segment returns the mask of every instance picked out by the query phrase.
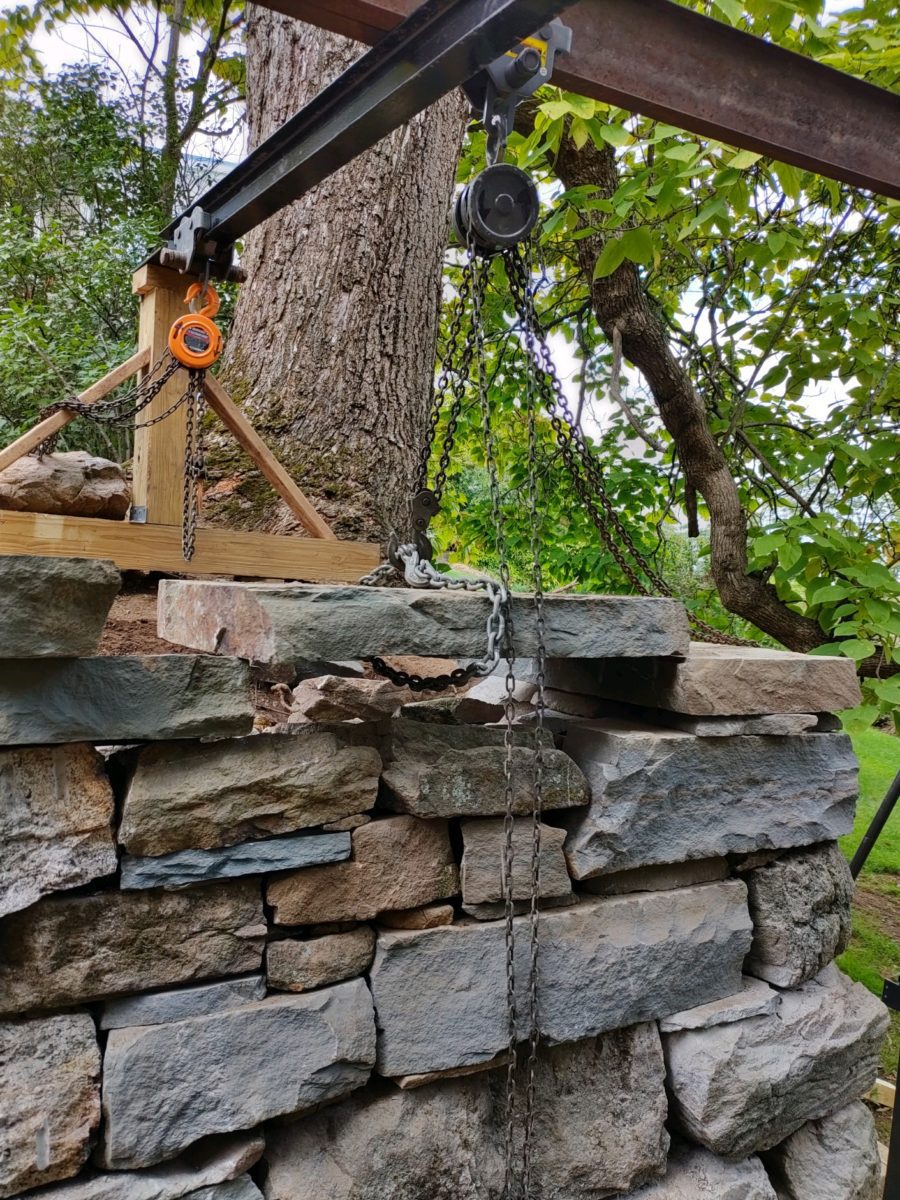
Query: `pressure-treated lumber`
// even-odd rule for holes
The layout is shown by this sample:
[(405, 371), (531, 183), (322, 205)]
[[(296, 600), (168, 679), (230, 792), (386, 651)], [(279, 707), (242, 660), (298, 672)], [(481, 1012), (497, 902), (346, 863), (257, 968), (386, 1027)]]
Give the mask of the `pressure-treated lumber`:
[[(42, 420), (10, 445), (0, 451), (0, 472), (28, 454), (47, 438), (58, 432), (77, 417), (77, 413), (61, 409)], [(146, 347), (137, 352), (102, 378), (75, 397), (80, 404), (95, 404), (115, 388), (149, 365), (150, 359), (150, 348)]]
[(208, 374), (205, 381), (205, 390), (208, 404), (259, 468), (304, 527), (313, 537), (336, 541), (336, 536), (289, 474), (264, 443), (248, 420), (231, 399), (219, 381)]
[(896, 1087), (895, 1083), (878, 1078), (874, 1086), (869, 1093), (867, 1098), (877, 1104), (883, 1107), (888, 1107), (892, 1109), (895, 1107)]
[[(188, 567), (182, 556), (181, 525), (138, 524), (62, 516), (0, 511), (0, 555), (43, 555), (53, 557), (80, 557), (112, 560), (122, 569), (150, 570), (183, 573)], [(205, 575), (233, 575), (275, 579), (297, 579), (334, 582), (355, 581), (379, 563), (379, 546), (372, 544), (258, 534), (219, 528), (202, 528), (197, 531), (195, 555), (189, 566), (190, 572)]]

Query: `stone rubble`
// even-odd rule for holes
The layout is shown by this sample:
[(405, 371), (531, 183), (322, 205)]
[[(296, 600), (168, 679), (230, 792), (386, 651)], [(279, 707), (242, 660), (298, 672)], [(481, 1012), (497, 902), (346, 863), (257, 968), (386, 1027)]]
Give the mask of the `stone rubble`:
[(881, 1167), (874, 1118), (864, 1103), (855, 1102), (829, 1116), (804, 1125), (779, 1146), (762, 1156), (779, 1200), (882, 1200)]
[(267, 979), (269, 987), (277, 990), (301, 993), (361, 975), (371, 967), (375, 949), (375, 933), (369, 926), (363, 925), (346, 932), (326, 935), (305, 940), (286, 939), (269, 942), (266, 955)]
[(131, 491), (123, 469), (118, 463), (81, 451), (52, 452), (41, 457), (27, 454), (0, 472), (0, 510), (63, 515), (114, 520), (125, 519), (131, 504)]
[(266, 993), (265, 978), (257, 974), (189, 987), (123, 997), (105, 1002), (102, 1007), (99, 1027), (103, 1030), (143, 1025), (156, 1025), (237, 1007), (263, 999)]
[(95, 654), (111, 605), (121, 586), (121, 574), (111, 561), (5, 555), (0, 557), (0, 579), (2, 586), (0, 597), (0, 659), (79, 658)]

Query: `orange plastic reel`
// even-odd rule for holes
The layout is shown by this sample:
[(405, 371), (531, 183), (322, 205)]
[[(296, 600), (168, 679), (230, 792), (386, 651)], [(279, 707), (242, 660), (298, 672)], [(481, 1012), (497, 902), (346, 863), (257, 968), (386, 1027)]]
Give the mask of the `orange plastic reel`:
[(188, 288), (185, 301), (189, 308), (202, 295), (207, 302), (197, 311), (191, 311), (173, 323), (168, 336), (168, 346), (173, 357), (185, 367), (196, 370), (205, 369), (213, 365), (221, 355), (224, 345), (222, 334), (212, 319), (219, 310), (220, 302), (218, 294), (212, 286), (195, 283)]

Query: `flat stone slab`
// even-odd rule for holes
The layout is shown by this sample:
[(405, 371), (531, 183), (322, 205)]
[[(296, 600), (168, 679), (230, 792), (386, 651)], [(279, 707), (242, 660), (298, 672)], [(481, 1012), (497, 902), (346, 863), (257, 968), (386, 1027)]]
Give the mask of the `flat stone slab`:
[(121, 587), (121, 574), (112, 562), (72, 558), (55, 558), (35, 556), (0, 556), (0, 659), (83, 657), (95, 654), (112, 602)]
[(779, 1146), (762, 1156), (780, 1200), (882, 1200), (881, 1166), (875, 1123), (871, 1112), (863, 1102), (856, 1102), (827, 1117), (806, 1124)]
[[(662, 1016), (734, 993), (740, 988), (741, 966), (751, 935), (745, 888), (738, 880), (675, 891), (586, 900), (574, 907), (542, 914), (538, 1006), (541, 1034), (548, 1043), (565, 1043)], [(420, 932), (380, 931), (370, 979), (378, 1017), (378, 1070), (389, 1076), (423, 1073), (491, 1060), (508, 1045), (504, 921), (462, 924)], [(525, 1014), (528, 953), (527, 917), (515, 918), (519, 1013)]]
[(563, 662), (549, 662), (547, 668), (547, 686), (695, 716), (738, 716), (745, 715), (834, 712), (860, 704), (860, 690), (853, 661), (847, 658), (810, 655), (758, 647), (733, 647), (691, 642), (688, 656), (683, 660), (570, 664)]
[(249, 665), (237, 659), (176, 655), (14, 660), (0, 660), (0, 742), (10, 746), (81, 741), (107, 743), (212, 736), (235, 736), (252, 731), (253, 713), (249, 692)]
[(150, 1165), (171, 1157), (206, 1135), (249, 1128), (272, 1118), (303, 1112), (343, 1096), (366, 1084), (374, 1062), (375, 1028), (371, 997), (363, 979), (301, 996), (277, 996), (232, 1010), (159, 1026), (111, 1030), (104, 1059), (103, 1100), (104, 1134), (100, 1157), (107, 1168), (132, 1169)]
[(659, 1031), (666, 1033), (694, 1029), (703, 1029), (722, 1024), (726, 1024), (756, 1016), (774, 1014), (780, 1002), (779, 993), (763, 981), (746, 976), (742, 981), (742, 988), (737, 994), (663, 1018), (659, 1022)]
[(288, 870), (343, 861), (349, 857), (351, 848), (350, 832), (325, 834), (314, 834), (259, 840), (213, 850), (184, 850), (156, 857), (124, 857), (122, 863), (121, 888), (128, 889), (163, 887), (180, 887), (187, 884)]
[(756, 1155), (736, 1162), (719, 1158), (702, 1148), (681, 1143), (674, 1146), (668, 1162), (665, 1177), (619, 1200), (778, 1200), (761, 1161)]
[(812, 734), (790, 739), (762, 737), (703, 738), (677, 731), (606, 719), (572, 725), (564, 741), (565, 749), (586, 775), (592, 795), (590, 807), (559, 815), (569, 832), (565, 847), (570, 871), (577, 880), (638, 867), (768, 849), (805, 845), (837, 838), (852, 830), (858, 773), (857, 762), (848, 736), (838, 733)]
[[(266, 584), (165, 580), (159, 585), (158, 636), (176, 644), (268, 663), (289, 663), (302, 658), (355, 659), (382, 655), (483, 658), (490, 603), (483, 594), (461, 591), (292, 584)], [(645, 597), (550, 595), (545, 600), (546, 654), (561, 658), (648, 657), (686, 654), (690, 642), (686, 610), (677, 601)], [(536, 627), (531, 597), (514, 597), (513, 608), (517, 655), (534, 655), (537, 651)]]
[(137, 1026), (162, 1024), (237, 1007), (263, 999), (266, 994), (266, 984), (263, 975), (252, 975), (207, 984), (119, 998), (105, 1003), (101, 1009), (100, 1028), (104, 1030)]

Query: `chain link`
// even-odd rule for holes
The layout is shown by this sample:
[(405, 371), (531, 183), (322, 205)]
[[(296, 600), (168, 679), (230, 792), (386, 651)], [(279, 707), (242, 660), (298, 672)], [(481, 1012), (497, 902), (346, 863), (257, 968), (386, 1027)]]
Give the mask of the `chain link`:
[(202, 435), (202, 423), (206, 405), (204, 388), (205, 370), (191, 370), (187, 387), (183, 398), (186, 408), (185, 453), (183, 478), (182, 533), (182, 550), (185, 561), (190, 562), (194, 555), (200, 503), (200, 490), (205, 474), (205, 458)]

